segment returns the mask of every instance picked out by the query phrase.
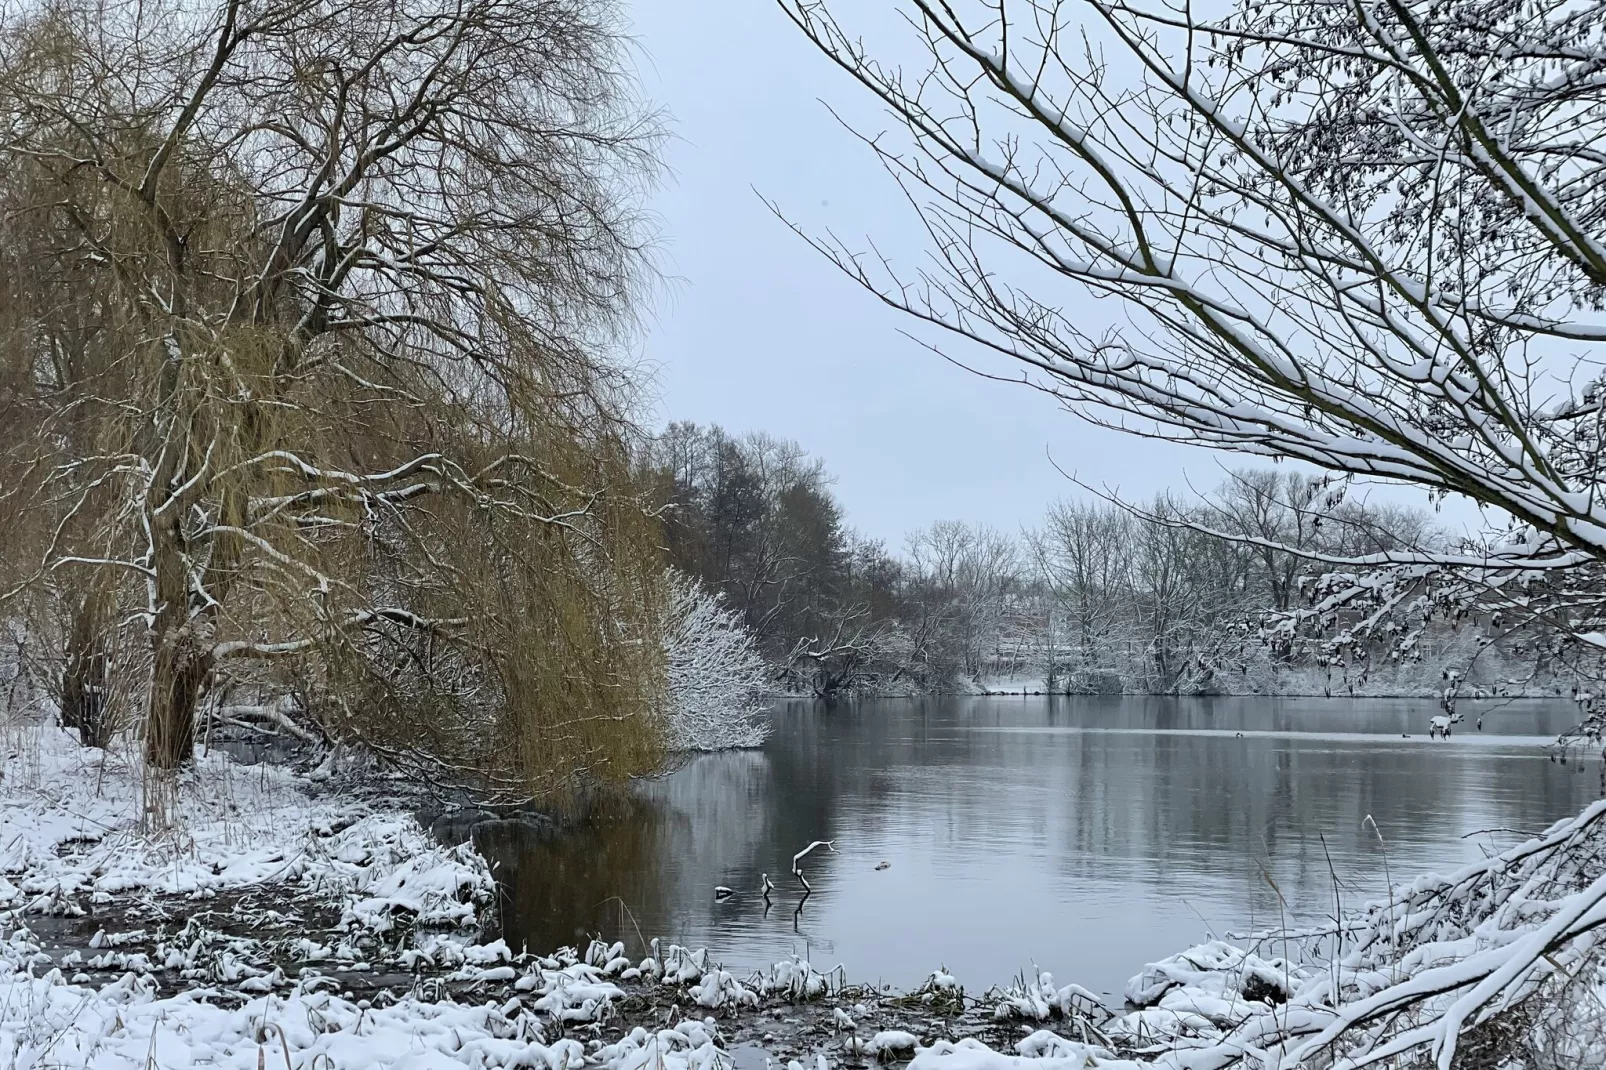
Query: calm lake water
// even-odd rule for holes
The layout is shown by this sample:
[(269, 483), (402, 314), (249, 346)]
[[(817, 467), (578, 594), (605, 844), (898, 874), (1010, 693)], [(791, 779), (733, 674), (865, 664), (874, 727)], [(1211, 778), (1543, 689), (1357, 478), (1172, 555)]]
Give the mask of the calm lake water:
[[(788, 706), (776, 712), (776, 733), (762, 750), (702, 756), (627, 800), (600, 808), (580, 830), (553, 838), (499, 824), (479, 844), (499, 862), (508, 940), (541, 951), (599, 934), (640, 951), (638, 933), (709, 950), (731, 968), (761, 967), (796, 952), (823, 969), (843, 963), (851, 980), (913, 985), (941, 964), (975, 990), (1035, 967), (1114, 995), (1142, 965), (1216, 933), (1332, 915), (1335, 871), (1346, 908), (1383, 893), (1385, 866), (1396, 880), (1457, 865), (1578, 810), (1601, 790), (1601, 758), (1554, 764), (1546, 747), (1575, 714), (1568, 702), (1463, 703), (1466, 721), (1447, 742), (1426, 738), (1431, 701), (1392, 700), (965, 697)], [(817, 851), (802, 863), (813, 892), (803, 903), (790, 856), (814, 839), (835, 839), (836, 854)], [(778, 886), (768, 906), (757, 892), (766, 871)], [(717, 884), (736, 892), (716, 903)]]

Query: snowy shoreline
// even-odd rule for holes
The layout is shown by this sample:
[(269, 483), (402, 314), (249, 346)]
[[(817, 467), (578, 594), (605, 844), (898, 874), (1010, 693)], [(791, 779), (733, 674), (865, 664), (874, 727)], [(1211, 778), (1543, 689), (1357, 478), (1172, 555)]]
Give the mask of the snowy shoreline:
[(1250, 1048), (1283, 1052), (1288, 1067), (1356, 1029), (1386, 1047), (1414, 1029), (1431, 1040), (1453, 1022), (1509, 1013), (1486, 998), (1467, 1015), (1455, 1002), (1514, 971), (1519, 989), (1585, 958), (1606, 918), (1606, 877), (1598, 873), (1606, 803), (1599, 803), (1536, 839), (1449, 876), (1417, 878), (1333, 929), (1209, 942), (1147, 967), (1126, 986), (1127, 1007), (1105, 1007), (1091, 992), (1040, 973), (974, 994), (940, 969), (915, 993), (862, 987), (796, 959), (738, 978), (701, 952), (654, 943), (643, 959), (628, 958), (622, 943), (519, 955), (500, 940), (482, 941), (495, 895), (489, 867), (469, 847), (440, 847), (412, 817), (357, 798), (314, 798), (314, 785), (289, 770), (204, 755), (184, 778), (182, 818), (157, 834), (140, 828), (144, 789), (136, 765), (115, 753), (88, 751), (54, 728), (8, 731), (0, 878), (0, 1066), (106, 1068), (266, 1065), (306, 1070), (351, 1066), (525, 1066), (556, 1070), (713, 1070), (733, 1066), (734, 1052), (800, 1062), (807, 1070), (911, 1058), (921, 1070), (1000, 1070), (1231, 1066)]
[[(1325, 686), (1307, 679), (1300, 683), (1268, 690), (1158, 690), (1118, 687), (1109, 689), (1060, 687), (1050, 691), (1041, 677), (984, 677), (979, 681), (963, 680), (943, 688), (869, 688), (840, 695), (845, 700), (941, 697), (1011, 697), (1216, 699), (1220, 698), (1315, 699), (1345, 702), (1358, 699), (1439, 700), (1444, 696), (1443, 683), (1420, 682), (1407, 687), (1392, 686), (1376, 687), (1365, 685), (1352, 690), (1344, 680)], [(1545, 687), (1468, 687), (1459, 694), (1457, 701), (1468, 705), (1480, 702), (1543, 701), (1574, 702), (1573, 694), (1559, 684)], [(765, 696), (770, 702), (807, 701), (818, 697), (803, 693), (771, 692)]]

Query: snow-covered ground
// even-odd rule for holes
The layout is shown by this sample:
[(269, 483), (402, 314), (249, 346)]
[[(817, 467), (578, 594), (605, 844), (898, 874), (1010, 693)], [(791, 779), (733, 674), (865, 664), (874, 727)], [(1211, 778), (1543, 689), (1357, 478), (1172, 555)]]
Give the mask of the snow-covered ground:
[(150, 978), (133, 973), (97, 990), (67, 982), (24, 936), (15, 936), (0, 949), (0, 1066), (148, 1070), (199, 1066), (317, 1068), (397, 1067), (415, 1070), (438, 1067), (528, 1067), (543, 1070), (574, 1070), (589, 1063), (629, 1070), (692, 1070), (731, 1065), (729, 1056), (715, 1047), (716, 1027), (695, 1017), (658, 1031), (632, 1030), (606, 1047), (569, 1038), (546, 1039), (554, 1023), (599, 1020), (610, 1003), (624, 994), (595, 968), (580, 964), (524, 975), (537, 981), (505, 1000), (462, 1002), (405, 997), (387, 1005), (341, 998), (314, 980), (236, 1002), (212, 986), (157, 999)]
[(467, 925), (493, 893), (493, 883), (484, 861), (467, 848), (447, 849), (434, 842), (407, 812), (381, 811), (355, 799), (320, 797), (316, 785), (286, 769), (268, 764), (238, 765), (221, 752), (201, 753), (170, 790), (146, 778), (134, 752), (80, 747), (70, 734), (52, 727), (8, 727), (0, 737), (6, 764), (0, 782), (0, 912), (75, 914), (117, 895), (155, 893), (203, 898), (223, 891), (285, 884), (321, 890), (368, 924), (379, 924), (388, 913), (405, 910), (426, 925)]
[[(549, 1070), (728, 1070), (734, 1041), (770, 1043), (768, 1030), (802, 1020), (782, 1053), (789, 1070), (830, 1070), (844, 1064), (910, 1060), (915, 1070), (1108, 1070), (1389, 1065), (1394, 1054), (1420, 1052), (1449, 1068), (1463, 1029), (1566, 1054), (1556, 1065), (1601, 1065), (1602, 933), (1606, 931), (1606, 800), (1507, 852), (1448, 875), (1415, 879), (1335, 928), (1213, 941), (1148, 967), (1127, 985), (1128, 1007), (1105, 1007), (1087, 990), (1040, 973), (973, 996), (943, 971), (906, 996), (851, 988), (796, 959), (739, 979), (701, 953), (672, 946), (635, 962), (615, 943), (539, 956), (515, 954), (500, 941), (473, 944), (474, 925), (493, 888), (485, 863), (468, 849), (437, 846), (409, 816), (350, 799), (321, 797), (317, 786), (287, 771), (204, 755), (154, 814), (139, 766), (126, 755), (84, 750), (54, 729), (11, 729), (6, 735), (0, 872), (0, 1069), (169, 1070), (194, 1066), (326, 1070), (350, 1067), (526, 1067)], [(211, 898), (246, 889), (321, 901), (339, 924), (276, 941), (220, 935), (193, 917), (175, 934), (98, 933), (83, 952), (51, 953), (36, 934), (42, 918), (160, 894)], [(352, 971), (367, 968), (402, 980), (400, 994), (358, 998), (347, 989)]]
[[(1309, 667), (1296, 667), (1256, 676), (1218, 675), (1203, 686), (1185, 680), (1176, 691), (1156, 691), (1142, 679), (1110, 673), (1058, 681), (1059, 693), (1102, 695), (1204, 694), (1228, 696), (1368, 698), (1440, 698), (1445, 688), (1441, 674), (1421, 672), (1414, 667), (1403, 670), (1374, 672), (1362, 678), (1348, 677), (1342, 672)], [(1498, 678), (1480, 673), (1479, 682), (1465, 686), (1461, 698), (1553, 698), (1570, 696), (1570, 682), (1553, 679), (1542, 681)], [(958, 680), (951, 691), (963, 694), (1024, 695), (1048, 693), (1044, 673), (1015, 673), (983, 676), (979, 681)]]

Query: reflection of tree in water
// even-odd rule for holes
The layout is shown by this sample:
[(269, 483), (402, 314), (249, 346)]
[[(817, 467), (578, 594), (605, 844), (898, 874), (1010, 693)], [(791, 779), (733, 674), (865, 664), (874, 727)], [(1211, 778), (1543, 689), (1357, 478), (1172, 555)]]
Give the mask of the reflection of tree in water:
[[(1501, 826), (1536, 831), (1587, 801), (1580, 782), (1553, 773), (1541, 752), (1460, 747), (1434, 749), (1418, 739), (1436, 707), (1430, 702), (1081, 697), (1043, 702), (968, 698), (887, 701), (838, 708), (781, 722), (772, 748), (782, 841), (795, 842), (892, 823), (926, 827), (938, 859), (987, 857), (1000, 839), (1042, 844), (1056, 871), (1068, 879), (1132, 879), (1164, 892), (1180, 877), (1242, 883), (1246, 909), (1274, 911), (1277, 895), (1262, 877), (1262, 864), (1292, 900), (1318, 905), (1331, 903), (1330, 855), (1342, 879), (1381, 877), (1382, 859), (1376, 833), (1362, 823), (1368, 814), (1382, 823), (1396, 879), (1413, 873), (1475, 828)], [(1530, 739), (1552, 737), (1572, 714), (1563, 704), (1500, 705), (1496, 724)], [(1055, 726), (1079, 730), (1062, 736), (1031, 731)], [(1263, 733), (1302, 733), (1292, 740)]]
[[(736, 889), (738, 897), (719, 908), (723, 916), (744, 908), (756, 895), (764, 852), (775, 838), (775, 794), (768, 755), (760, 750), (740, 750), (697, 756), (675, 774), (651, 785), (646, 793), (661, 809), (659, 854), (666, 861), (660, 876), (671, 902), (689, 905), (693, 912), (708, 917), (715, 908), (711, 888), (720, 883)], [(779, 879), (773, 867), (767, 871)]]
[[(599, 935), (638, 950), (636, 932), (759, 957), (794, 950), (793, 924), (802, 889), (790, 873), (791, 856), (814, 839), (837, 839), (850, 854), (872, 844), (915, 852), (936, 877), (987, 880), (989, 867), (1005, 862), (1061, 885), (1073, 903), (1083, 882), (1175, 897), (1189, 885), (1217, 903), (1211, 921), (1231, 925), (1276, 918), (1277, 896), (1263, 877), (1261, 865), (1305, 921), (1332, 907), (1328, 854), (1342, 878), (1365, 879), (1369, 895), (1380, 891), (1381, 855), (1366, 815), (1381, 823), (1396, 880), (1455, 857), (1461, 835), (1477, 827), (1539, 828), (1583, 805), (1597, 779), (1552, 767), (1531, 740), (1548, 735), (1568, 710), (1502, 710), (1498, 724), (1530, 740), (1520, 749), (1401, 740), (1401, 732), (1421, 733), (1432, 702), (1310, 702), (1256, 699), (1111, 698), (1038, 701), (956, 698), (893, 700), (786, 709), (765, 750), (705, 755), (632, 793), (593, 800), (578, 828), (555, 835), (505, 822), (480, 827), (475, 844), (500, 863), (509, 942), (544, 950)], [(801, 933), (833, 940), (839, 929), (808, 932), (831, 904), (850, 881), (841, 856), (815, 852), (806, 865), (816, 893), (801, 914)], [(762, 871), (778, 884), (769, 914), (758, 890)], [(716, 883), (737, 892), (722, 904), (713, 900)], [(1345, 889), (1344, 906), (1359, 905), (1361, 891)]]
[[(504, 934), (509, 946), (544, 953), (565, 945), (582, 947), (593, 936), (624, 940), (632, 954), (641, 954), (635, 929), (625, 908), (638, 919), (664, 917), (667, 888), (662, 880), (656, 855), (665, 819), (660, 807), (627, 791), (611, 791), (587, 800), (573, 827), (555, 831), (516, 821), (489, 821), (474, 827), (475, 848), (496, 863), (495, 873), (501, 898)], [(643, 931), (648, 940), (656, 933)]]
[(503, 925), (508, 945), (545, 953), (562, 945), (584, 945), (591, 937), (624, 940), (632, 954), (642, 954), (640, 937), (678, 940), (687, 926), (712, 920), (714, 884), (729, 883), (745, 894), (721, 908), (726, 914), (746, 908), (747, 892), (758, 887), (755, 861), (769, 842), (773, 811), (766, 757), (756, 750), (697, 756), (672, 775), (633, 789), (614, 790), (586, 798), (560, 830), (514, 821), (487, 822), (474, 826), (475, 847), (493, 861), (502, 899)]

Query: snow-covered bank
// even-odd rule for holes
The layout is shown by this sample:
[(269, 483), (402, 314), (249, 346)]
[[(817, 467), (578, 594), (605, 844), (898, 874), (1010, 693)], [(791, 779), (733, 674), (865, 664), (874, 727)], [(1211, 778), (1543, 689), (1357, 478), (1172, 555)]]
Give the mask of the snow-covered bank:
[[(405, 996), (394, 1000), (352, 1000), (328, 991), (327, 979), (314, 976), (295, 983), (200, 987), (160, 998), (149, 975), (132, 972), (98, 990), (66, 981), (24, 933), (15, 933), (0, 948), (0, 1066), (149, 1070), (203, 1065), (248, 1068), (283, 1064), (288, 1068), (407, 1067), (529, 1067), (544, 1070), (576, 1070), (587, 1063), (629, 1070), (702, 1070), (731, 1062), (715, 1045), (715, 1022), (692, 1018), (660, 1030), (631, 1029), (605, 1048), (560, 1035), (566, 1026), (603, 1022), (624, 994), (598, 967), (574, 961), (537, 964), (503, 998), (473, 1002)], [(471, 967), (467, 969), (501, 980), (511, 967)], [(480, 958), (491, 963), (507, 956), (505, 947)]]
[(338, 903), (364, 924), (381, 927), (387, 915), (404, 910), (425, 926), (467, 926), (494, 892), (486, 862), (467, 848), (442, 848), (406, 812), (386, 811), (352, 798), (317, 796), (317, 785), (286, 769), (268, 764), (241, 766), (220, 752), (202, 753), (169, 790), (147, 780), (135, 755), (119, 749), (83, 748), (64, 730), (29, 726), (4, 731), (5, 772), (0, 781), (0, 911), (78, 915), (117, 896), (143, 894), (184, 895), (200, 900), (224, 891), (282, 885)]
[[(1170, 690), (1158, 690), (1145, 686), (1144, 681), (1116, 675), (1058, 681), (1051, 693), (1043, 676), (1014, 674), (983, 677), (975, 681), (960, 681), (950, 690), (957, 694), (996, 695), (1149, 696), (1206, 697), (1440, 699), (1446, 690), (1442, 677), (1413, 673), (1376, 674), (1359, 680), (1314, 669), (1289, 669), (1268, 677), (1213, 676), (1208, 682), (1191, 681)], [(1481, 682), (1470, 683), (1459, 693), (1461, 699), (1572, 699), (1573, 691), (1570, 682), (1553, 680), (1541, 682), (1480, 677)]]
[[(476, 855), (435, 846), (408, 817), (353, 801), (314, 798), (316, 786), (284, 770), (203, 759), (184, 787), (195, 795), (166, 832), (141, 833), (137, 769), (110, 755), (77, 751), (67, 736), (14, 737), (0, 791), (16, 856), (0, 954), (0, 1067), (286, 1066), (290, 1070), (354, 1066), (526, 1066), (557, 1070), (725, 1070), (741, 1044), (809, 1070), (909, 1058), (922, 1070), (1030, 1070), (1359, 1066), (1404, 1052), (1449, 1052), (1445, 1040), (1470, 1027), (1461, 1044), (1554, 1042), (1562, 1024), (1577, 1032), (1602, 984), (1596, 940), (1606, 919), (1606, 802), (1527, 842), (1447, 876), (1417, 878), (1337, 927), (1213, 941), (1149, 966), (1127, 986), (1128, 1007), (1103, 1006), (1089, 991), (1036, 973), (1005, 987), (970, 994), (940, 970), (913, 994), (860, 988), (794, 959), (752, 976), (733, 976), (706, 953), (654, 946), (642, 960), (615, 943), (536, 957), (472, 939), (476, 911), (490, 891), (489, 875)], [(48, 946), (44, 914), (91, 910), (102, 928), (81, 952)], [(119, 903), (166, 895), (150, 921), (115, 929)], [(232, 921), (202, 913), (232, 899)], [(942, 933), (932, 933), (932, 960), (942, 961)], [(242, 912), (235, 893), (258, 892)]]

